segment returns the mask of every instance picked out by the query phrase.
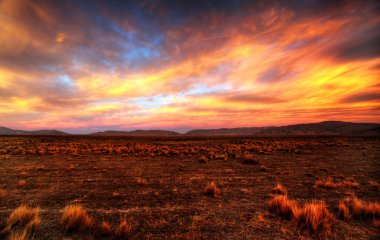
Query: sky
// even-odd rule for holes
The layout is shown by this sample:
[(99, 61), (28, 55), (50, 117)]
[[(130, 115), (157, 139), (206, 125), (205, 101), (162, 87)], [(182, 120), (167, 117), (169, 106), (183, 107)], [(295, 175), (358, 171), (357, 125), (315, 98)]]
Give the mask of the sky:
[(58, 129), (73, 133), (84, 133), (108, 130), (163, 129), (183, 132), (191, 129), (252, 126), (274, 126), (335, 120), (357, 122), (380, 122), (380, 5), (378, 1), (318, 1), (314, 0), (274, 1), (205, 0), (147, 1), (94, 1), (0, 0), (0, 125), (16, 129)]

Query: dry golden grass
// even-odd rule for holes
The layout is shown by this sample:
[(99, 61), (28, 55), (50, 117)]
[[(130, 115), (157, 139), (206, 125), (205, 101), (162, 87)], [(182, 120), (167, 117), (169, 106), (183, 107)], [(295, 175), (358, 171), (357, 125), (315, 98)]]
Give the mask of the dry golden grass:
[(360, 184), (357, 182), (355, 182), (353, 178), (348, 178), (344, 181), (340, 182), (334, 182), (332, 178), (328, 177), (330, 178), (318, 180), (315, 183), (315, 187), (330, 189), (332, 189), (340, 187), (346, 187), (355, 188), (359, 188)]
[(68, 171), (72, 171), (76, 169), (75, 165), (71, 165), (65, 169)]
[(30, 233), (36, 230), (39, 226), (41, 222), (39, 215), (39, 208), (31, 208), (25, 205), (21, 205), (21, 206), (17, 208), (12, 212), (7, 221), (6, 226), (3, 231), (1, 235), (8, 235), (8, 239), (15, 239), (22, 240), (27, 239)]
[(26, 182), (25, 180), (21, 180), (17, 183), (17, 187), (25, 187), (27, 183)]
[(245, 155), (243, 158), (242, 162), (245, 164), (249, 164), (258, 165), (261, 163), (252, 157), (254, 156), (249, 155)]
[(240, 191), (241, 193), (246, 194), (250, 193), (250, 190), (246, 188), (242, 188)]
[(218, 197), (220, 194), (220, 190), (218, 189), (216, 184), (213, 181), (211, 182), (205, 187), (204, 192), (206, 194), (214, 197)]
[(268, 170), (268, 168), (266, 166), (262, 165), (261, 165), (259, 169), (261, 172), (267, 172)]
[(285, 195), (275, 195), (269, 202), (269, 211), (273, 213), (286, 219), (292, 219), (294, 216), (298, 211), (298, 207), (296, 202), (292, 200), (288, 199), (289, 198)]
[(203, 156), (202, 155), (198, 161), (200, 163), (207, 163), (208, 161), (209, 160), (205, 157)]
[(102, 236), (110, 236), (112, 232), (112, 228), (109, 222), (103, 220), (99, 226), (99, 231)]
[(326, 236), (330, 234), (333, 222), (334, 222), (334, 218), (327, 208), (324, 202), (312, 202), (310, 203), (306, 203), (304, 207), (295, 212), (294, 217), (295, 221), (296, 221), (298, 226), (300, 226), (304, 229), (311, 233), (320, 233)]
[(346, 205), (342, 202), (340, 202), (338, 206), (339, 218), (345, 220), (351, 219), (350, 218), (350, 211)]
[(6, 191), (5, 190), (0, 188), (0, 197), (2, 197), (6, 195)]
[(315, 186), (321, 188), (331, 189), (336, 188), (340, 186), (340, 184), (333, 182), (333, 179), (332, 178), (329, 178), (325, 179), (318, 180), (315, 182)]
[(375, 227), (380, 227), (380, 220), (375, 219), (371, 221), (372, 225)]
[(63, 212), (61, 218), (61, 223), (63, 226), (65, 231), (67, 232), (78, 231), (76, 230), (84, 231), (88, 231), (93, 225), (93, 219), (88, 215), (86, 211), (82, 206), (78, 205), (67, 205), (63, 210)]
[(380, 188), (380, 183), (379, 183), (375, 181), (368, 181), (368, 184), (372, 187), (379, 190)]
[(15, 209), (11, 214), (7, 221), (7, 226), (11, 228), (15, 227), (16, 226), (22, 226), (31, 228), (36, 227), (38, 226), (40, 222), (39, 215), (39, 209), (37, 208), (31, 208), (25, 205), (21, 205), (21, 206)]
[(272, 191), (274, 194), (287, 195), (287, 191), (285, 187), (284, 188), (281, 184), (277, 184), (276, 187), (273, 188)]
[(359, 188), (360, 184), (358, 182), (350, 181), (344, 181), (340, 183), (341, 186), (353, 188)]
[(128, 239), (129, 236), (132, 229), (131, 228), (128, 223), (124, 220), (122, 220), (117, 228), (115, 233), (117, 238), (120, 239)]
[[(368, 220), (376, 220), (380, 218), (380, 203), (378, 202), (370, 203), (364, 202), (356, 197), (357, 196), (350, 196), (345, 198), (341, 203), (340, 201), (338, 208), (341, 219), (345, 220), (349, 220), (350, 218)], [(348, 210), (348, 215), (347, 213)]]
[(27, 236), (23, 233), (25, 232), (17, 233), (11, 232), (7, 239), (8, 240), (26, 240), (27, 238)]
[(139, 185), (147, 185), (147, 183), (148, 183), (146, 179), (144, 179), (139, 177), (135, 179), (135, 182)]
[(297, 225), (301, 227), (307, 231), (313, 234), (317, 233), (322, 234), (326, 236), (330, 234), (332, 225), (334, 218), (332, 214), (328, 210), (324, 202), (314, 202), (308, 203), (302, 208), (299, 207), (296, 201), (290, 199), (285, 195), (275, 195), (269, 202), (269, 211), (281, 217), (286, 219), (295, 221)]
[(266, 220), (263, 216), (262, 214), (259, 214), (257, 218), (257, 221), (263, 223), (261, 222), (266, 222)]

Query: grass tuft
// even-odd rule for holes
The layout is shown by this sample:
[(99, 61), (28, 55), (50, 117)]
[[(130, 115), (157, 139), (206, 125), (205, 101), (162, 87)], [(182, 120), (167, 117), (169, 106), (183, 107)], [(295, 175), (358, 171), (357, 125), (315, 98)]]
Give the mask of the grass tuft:
[(27, 239), (30, 233), (35, 231), (39, 226), (41, 222), (39, 215), (39, 208), (31, 208), (26, 205), (22, 205), (17, 208), (12, 212), (7, 221), (5, 229), (1, 233), (0, 235), (8, 235), (8, 239), (15, 239), (22, 240)]
[(63, 212), (61, 218), (61, 224), (63, 225), (65, 232), (84, 231), (88, 231), (93, 225), (93, 219), (88, 215), (86, 211), (82, 206), (78, 205), (67, 205), (63, 210)]
[(136, 183), (139, 185), (147, 185), (148, 184), (147, 180), (139, 177), (135, 179)]
[(117, 238), (120, 239), (128, 239), (129, 236), (132, 229), (126, 221), (127, 220), (122, 220), (117, 228), (115, 233)]
[(310, 203), (306, 203), (304, 207), (297, 212), (294, 216), (295, 220), (299, 226), (311, 233), (321, 233), (327, 237), (331, 232), (332, 225), (334, 221), (334, 218), (327, 208), (325, 202), (312, 202)]
[(204, 192), (207, 196), (208, 195), (215, 197), (218, 197), (220, 194), (220, 190), (218, 189), (216, 184), (213, 181), (211, 182), (205, 187)]
[(341, 185), (340, 184), (333, 182), (333, 179), (329, 177), (330, 178), (318, 180), (315, 182), (315, 186), (321, 188), (332, 189), (337, 188)]
[(25, 187), (26, 185), (26, 181), (25, 180), (21, 180), (17, 183), (17, 187)]
[(272, 191), (274, 194), (287, 195), (287, 191), (285, 187), (284, 188), (281, 184), (277, 184), (276, 187), (273, 188)]
[(109, 222), (105, 221), (102, 221), (100, 225), (99, 226), (99, 230), (101, 235), (104, 236), (110, 236), (112, 232), (112, 228)]
[(339, 218), (346, 221), (350, 219), (350, 211), (348, 207), (342, 202), (340, 202), (338, 206)]
[(331, 229), (334, 218), (332, 214), (328, 210), (324, 202), (313, 202), (305, 204), (303, 208), (299, 207), (296, 201), (290, 199), (285, 195), (275, 195), (269, 202), (269, 211), (285, 219), (292, 220), (297, 223), (297, 225), (301, 227), (307, 231), (313, 234), (321, 234), (325, 236), (329, 235), (331, 233)]
[(6, 195), (6, 191), (5, 190), (0, 188), (0, 197), (2, 197)]
[(298, 211), (298, 207), (296, 202), (292, 200), (288, 199), (289, 198), (285, 195), (275, 195), (269, 202), (269, 211), (277, 215), (289, 220), (293, 218), (294, 216)]
[(261, 172), (267, 172), (268, 170), (268, 168), (266, 166), (262, 165), (261, 165), (259, 169)]
[(338, 182), (334, 182), (332, 178), (328, 177), (330, 178), (318, 180), (315, 183), (315, 187), (323, 188), (328, 189), (332, 189), (342, 187), (359, 188), (360, 184), (357, 182), (355, 182), (353, 178), (347, 178), (347, 180), (346, 181)]
[(361, 200), (356, 197), (357, 196), (352, 195), (352, 196), (347, 197), (341, 202), (339, 204), (338, 208), (341, 219), (345, 220), (349, 220), (350, 218), (366, 220), (375, 220), (380, 219), (380, 203), (378, 202), (368, 203)]

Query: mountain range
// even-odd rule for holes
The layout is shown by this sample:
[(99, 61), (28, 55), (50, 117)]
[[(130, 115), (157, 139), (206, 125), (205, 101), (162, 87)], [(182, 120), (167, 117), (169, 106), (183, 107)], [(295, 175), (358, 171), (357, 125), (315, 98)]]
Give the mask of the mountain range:
[[(253, 127), (230, 128), (210, 129), (199, 129), (191, 130), (186, 133), (182, 134), (173, 131), (159, 130), (145, 130), (123, 131), (108, 131), (92, 133), (88, 135), (105, 136), (182, 136), (188, 135), (195, 136), (226, 135), (380, 135), (380, 123), (356, 123), (337, 121), (325, 121), (318, 123), (298, 124), (285, 126)], [(34, 131), (16, 130), (0, 126), (0, 135), (70, 135), (67, 133), (56, 130), (38, 130)]]

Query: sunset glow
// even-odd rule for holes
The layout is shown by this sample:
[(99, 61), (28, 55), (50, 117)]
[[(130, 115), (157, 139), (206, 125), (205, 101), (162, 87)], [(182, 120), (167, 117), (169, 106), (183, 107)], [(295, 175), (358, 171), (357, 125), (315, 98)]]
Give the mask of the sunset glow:
[(0, 4), (0, 125), (20, 129), (59, 129), (74, 133), (84, 133), (102, 130), (167, 129), (181, 132), (196, 128), (206, 128), (285, 125), (299, 123), (335, 120), (358, 122), (380, 122), (380, 5), (375, 1), (345, 1), (339, 4), (325, 4), (321, 1), (291, 1), (287, 4), (276, 1), (200, 1), (138, 1), (131, 3), (100, 1), (46, 1), (2, 0)]

